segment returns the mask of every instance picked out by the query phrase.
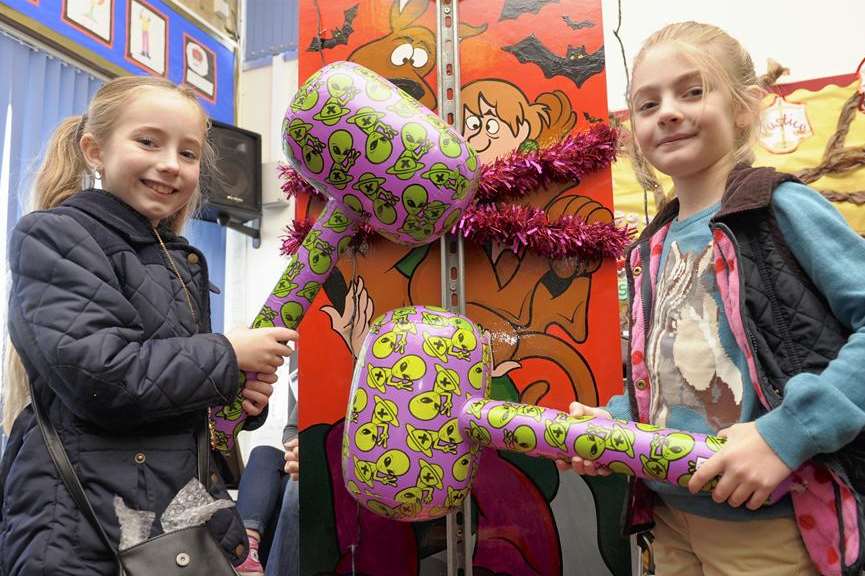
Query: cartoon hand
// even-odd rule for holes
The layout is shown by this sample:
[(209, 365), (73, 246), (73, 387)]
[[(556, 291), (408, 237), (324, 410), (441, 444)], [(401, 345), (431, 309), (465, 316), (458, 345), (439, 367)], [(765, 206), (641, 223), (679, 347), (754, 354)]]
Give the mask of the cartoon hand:
[(374, 310), (374, 304), (364, 285), (362, 276), (355, 281), (351, 283), (345, 298), (344, 313), (340, 314), (333, 306), (325, 306), (320, 309), (330, 316), (332, 329), (341, 335), (352, 354), (356, 356), (366, 335)]
[(754, 422), (736, 424), (718, 432), (718, 436), (727, 439), (720, 451), (699, 467), (687, 485), (691, 493), (697, 493), (706, 483), (720, 475), (719, 483), (712, 491), (713, 500), (719, 503), (726, 502), (735, 508), (747, 503), (747, 509), (755, 510), (762, 506), (772, 491), (793, 472), (775, 453), (760, 434)]
[(284, 469), (286, 473), (290, 475), (291, 479), (295, 481), (299, 480), (299, 443), (297, 437), (285, 444), (285, 452), (284, 456), (285, 460), (285, 464)]

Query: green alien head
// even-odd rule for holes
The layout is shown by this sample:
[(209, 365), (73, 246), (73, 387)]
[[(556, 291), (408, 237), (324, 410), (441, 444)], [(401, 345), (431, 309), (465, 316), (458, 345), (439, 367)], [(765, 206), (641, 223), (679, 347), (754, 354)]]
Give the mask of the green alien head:
[(400, 424), (398, 418), (398, 408), (395, 402), (378, 396), (374, 396), (374, 406), (372, 423), (383, 423), (393, 425), (399, 428)]
[(363, 388), (358, 387), (355, 391), (352, 401), (351, 421), (356, 422), (360, 414), (366, 407), (368, 403), (368, 396), (366, 392)]
[(323, 241), (317, 241), (308, 246), (306, 246), (308, 250), (308, 262), (310, 269), (315, 273), (321, 275), (325, 274), (332, 267), (332, 255), (334, 251), (334, 247)]
[(434, 385), (436, 390), (440, 392), (445, 392), (461, 394), (460, 379), (458, 372), (455, 370), (444, 367), (438, 364), (435, 364), (436, 376)]
[(495, 428), (501, 429), (517, 415), (517, 406), (509, 403), (503, 403), (490, 409), (487, 414), (487, 419), (490, 425)]
[(471, 469), (472, 458), (470, 453), (467, 453), (460, 456), (453, 465), (452, 472), (454, 479), (460, 482), (466, 480)]
[(477, 346), (477, 339), (472, 329), (458, 328), (451, 338), (450, 345), (449, 354), (464, 360), (468, 360), (471, 352), (475, 350)]
[(462, 439), (457, 418), (453, 418), (447, 421), (438, 429), (438, 438), (441, 442), (458, 445), (462, 443)]
[(318, 174), (322, 172), (324, 165), (322, 153), (324, 145), (320, 140), (315, 137), (310, 135), (301, 144), (302, 157), (305, 165), (312, 173)]
[(484, 362), (482, 361), (475, 364), (470, 368), (468, 378), (470, 385), (477, 390), (481, 390), (484, 382)]
[(386, 447), (386, 440), (379, 436), (378, 427), (380, 426), (375, 423), (371, 422), (358, 427), (355, 434), (354, 441), (355, 446), (362, 452), (367, 452), (371, 450), (377, 445), (381, 445)]
[(374, 164), (380, 164), (388, 160), (392, 154), (393, 148), (392, 141), (396, 134), (395, 130), (389, 126), (380, 122), (368, 136), (366, 143), (365, 150), (367, 160)]
[(391, 355), (396, 349), (398, 345), (398, 335), (395, 331), (391, 331), (379, 335), (374, 342), (372, 348), (373, 355), (377, 358), (382, 359)]
[(425, 454), (428, 457), (432, 457), (432, 453), (431, 449), (434, 441), (437, 437), (437, 432), (430, 430), (418, 429), (407, 422), (406, 429), (408, 433), (406, 440), (408, 447), (413, 451)]
[(353, 138), (350, 132), (346, 130), (335, 130), (330, 136), (328, 140), (328, 149), (334, 164), (341, 164), (349, 158), (354, 151), (353, 146)]
[(275, 327), (274, 320), (276, 317), (276, 312), (272, 309), (266, 306), (264, 306), (256, 317), (252, 325), (253, 328)]
[(446, 204), (438, 200), (429, 201), (426, 189), (422, 186), (414, 184), (409, 186), (403, 191), (402, 200), (403, 205), (408, 215), (401, 229), (417, 241), (427, 240), (433, 233), (437, 224), (447, 208)]
[(408, 122), (402, 127), (400, 135), (403, 145), (407, 151), (408, 150), (415, 151), (428, 144), (427, 132), (425, 127), (423, 125), (413, 122)]
[(426, 462), (423, 458), (419, 459), (420, 465), (420, 471), (417, 482), (417, 486), (439, 489), (443, 489), (443, 481), (444, 475), (442, 467), (437, 464)]
[(586, 460), (596, 460), (602, 456), (606, 449), (605, 438), (597, 433), (592, 431), (589, 431), (576, 437), (574, 444), (574, 449), (578, 456)]
[(469, 429), (469, 436), (471, 440), (480, 445), (483, 446), (489, 445), (491, 441), (491, 433), (485, 428), (476, 424), (476, 423), (470, 420)]
[(416, 418), (423, 421), (428, 421), (438, 417), (442, 410), (442, 404), (440, 395), (433, 391), (428, 391), (414, 396), (409, 403), (409, 409), (411, 414)]
[(659, 438), (658, 437), (661, 457), (669, 461), (674, 461), (685, 457), (692, 452), (695, 442), (692, 436), (683, 432), (673, 432)]
[(439, 148), (444, 155), (450, 158), (457, 158), (461, 155), (460, 139), (450, 127), (439, 131)]
[(427, 368), (426, 364), (422, 358), (416, 355), (408, 355), (401, 358), (393, 365), (391, 373), (390, 385), (400, 389), (409, 390), (413, 388), (414, 381), (420, 380), (425, 375)]
[(284, 325), (288, 328), (293, 329), (297, 327), (303, 314), (304, 310), (301, 304), (293, 301), (288, 301), (281, 306), (280, 311), (280, 316)]
[(410, 464), (410, 460), (406, 454), (400, 450), (396, 449), (391, 449), (383, 453), (376, 462), (376, 469), (378, 473), (391, 477), (396, 477), (404, 475), (409, 470)]
[(647, 458), (644, 454), (640, 454), (640, 458), (644, 472), (652, 478), (665, 481), (668, 475), (669, 461), (660, 459), (653, 459)]
[(565, 443), (568, 431), (568, 427), (565, 423), (548, 419), (544, 419), (544, 425), (545, 429), (544, 434), (544, 438), (548, 445), (564, 452), (568, 452)]
[(528, 452), (535, 449), (537, 443), (537, 439), (534, 431), (529, 425), (519, 425), (513, 431), (505, 430), (504, 439), (505, 444), (510, 450), (520, 452)]

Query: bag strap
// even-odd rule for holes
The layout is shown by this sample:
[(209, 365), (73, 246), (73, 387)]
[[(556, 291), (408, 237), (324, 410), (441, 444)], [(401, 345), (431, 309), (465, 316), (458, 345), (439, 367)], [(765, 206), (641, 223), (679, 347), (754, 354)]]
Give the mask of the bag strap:
[(79, 509), (87, 518), (105, 545), (117, 560), (119, 565), (118, 551), (108, 537), (103, 527), (99, 521), (69, 460), (67, 453), (57, 432), (53, 425), (43, 412), (31, 382), (30, 385), (31, 402), (49, 454), (63, 482)]
[[(30, 388), (31, 402), (50, 457), (67, 490), (72, 497), (80, 511), (84, 514), (95, 530), (102, 541), (118, 562), (119, 574), (124, 574), (120, 561), (117, 548), (113, 545), (102, 525), (99, 521), (85, 493), (82, 485), (69, 459), (64, 446), (52, 422), (48, 419), (43, 411), (32, 384), (28, 383)], [(197, 463), (198, 480), (206, 487), (209, 473), (209, 444), (207, 422), (205, 421), (203, 430), (196, 434), (198, 446)]]

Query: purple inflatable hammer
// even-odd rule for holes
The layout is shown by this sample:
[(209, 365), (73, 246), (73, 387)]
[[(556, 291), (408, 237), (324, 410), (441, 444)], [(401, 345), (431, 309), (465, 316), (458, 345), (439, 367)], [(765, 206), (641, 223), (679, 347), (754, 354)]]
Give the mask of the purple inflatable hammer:
[[(357, 222), (367, 222), (385, 237), (402, 244), (423, 245), (438, 238), (456, 223), (477, 189), (478, 159), (461, 135), (409, 95), (375, 73), (355, 63), (339, 62), (327, 65), (312, 75), (298, 90), (283, 121), (283, 151), (296, 170), (330, 200), (287, 267), (253, 323), (253, 327), (278, 326), (296, 328), (355, 231)], [(216, 411), (217, 448), (229, 452), (245, 418), (241, 397)]]
[[(688, 433), (638, 423), (589, 417), (575, 418), (554, 409), (487, 399), (492, 367), (491, 350), (486, 336), (470, 320), (439, 308), (415, 306), (393, 310), (375, 320), (363, 344), (354, 373), (343, 438), (342, 467), (345, 488), (368, 509), (386, 517), (410, 521), (438, 518), (459, 508), (469, 493), (482, 446), (552, 458), (583, 457), (616, 472), (685, 486), (696, 469), (722, 447), (722, 438)], [(790, 488), (785, 482), (770, 497), (774, 501)]]

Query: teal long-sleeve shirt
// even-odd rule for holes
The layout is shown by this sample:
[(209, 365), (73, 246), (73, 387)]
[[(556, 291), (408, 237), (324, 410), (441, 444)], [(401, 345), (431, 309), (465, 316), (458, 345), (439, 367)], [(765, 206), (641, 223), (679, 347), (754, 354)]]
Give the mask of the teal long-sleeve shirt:
[[(825, 297), (833, 313), (853, 333), (836, 357), (821, 374), (804, 373), (791, 378), (786, 386), (782, 405), (768, 413), (753, 402), (747, 411), (744, 404), (740, 421), (755, 420), (758, 430), (767, 443), (790, 468), (794, 469), (817, 454), (835, 452), (856, 437), (865, 426), (865, 330), (865, 241), (850, 228), (837, 210), (825, 199), (809, 187), (795, 183), (783, 183), (773, 194), (773, 210), (780, 229), (791, 251), (805, 272)], [(625, 396), (615, 396), (606, 406), (614, 417), (633, 420), (628, 400)], [(717, 209), (717, 205), (703, 214), (706, 224)], [(745, 393), (753, 394), (751, 383)]]

